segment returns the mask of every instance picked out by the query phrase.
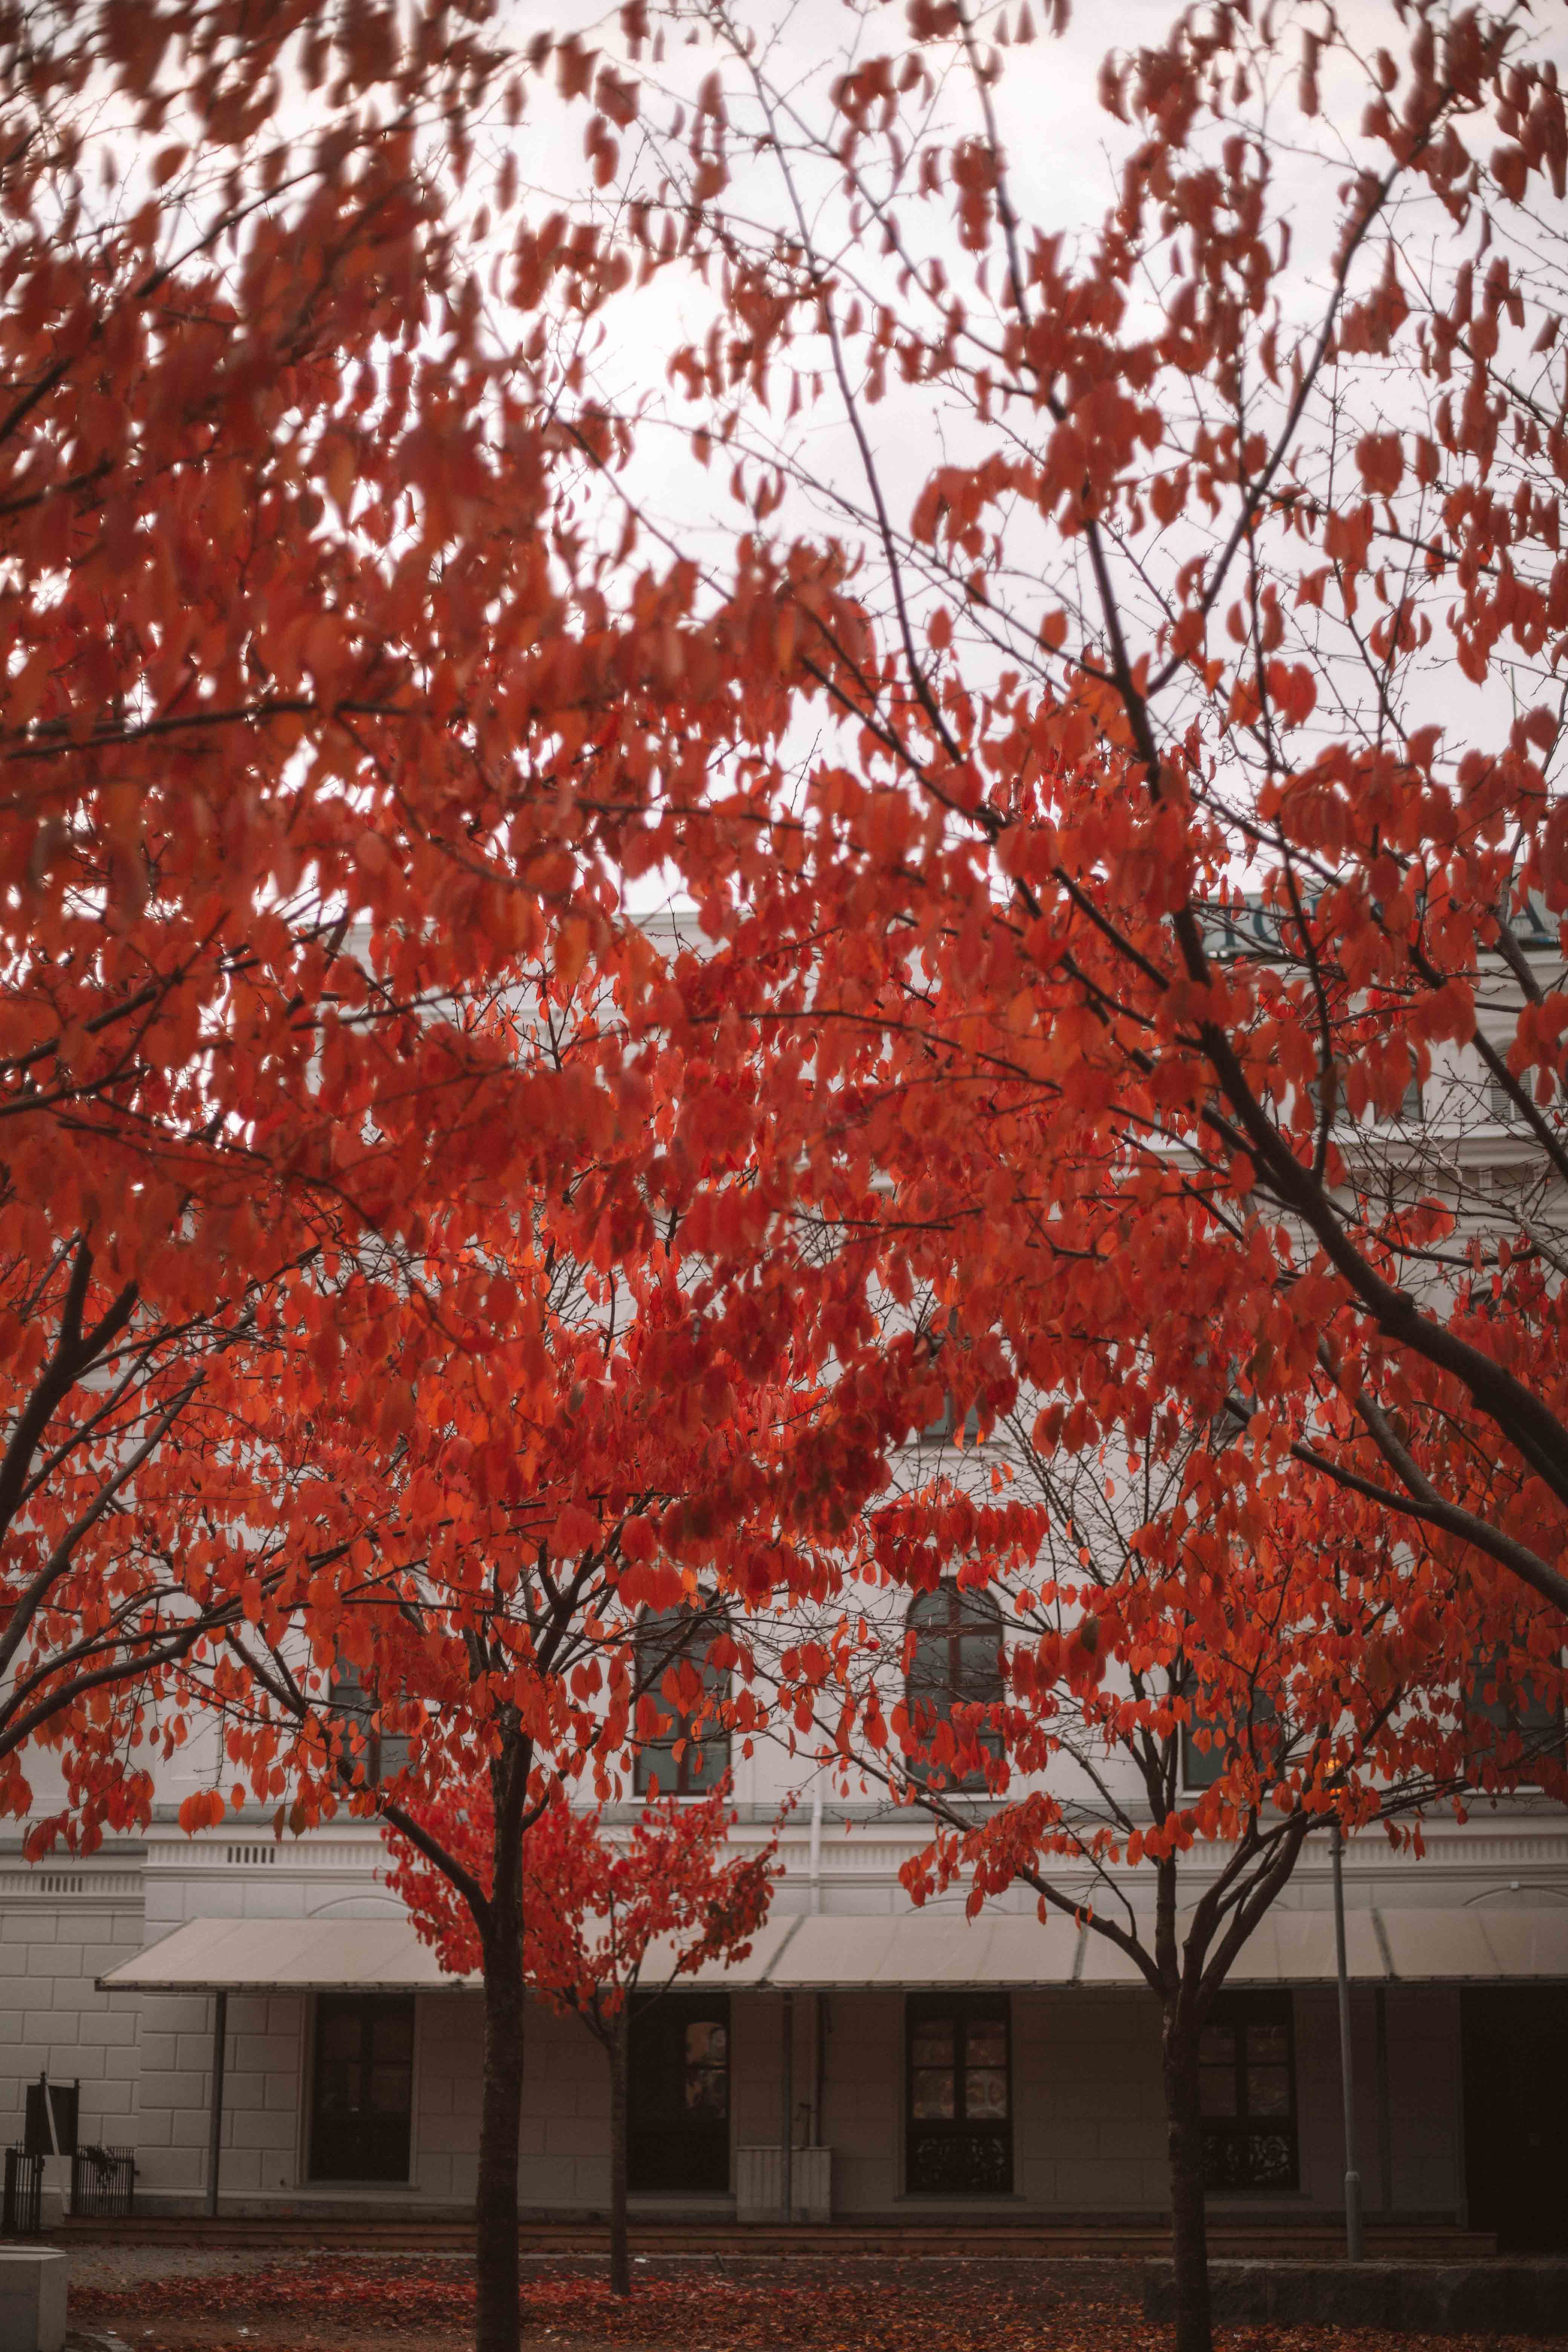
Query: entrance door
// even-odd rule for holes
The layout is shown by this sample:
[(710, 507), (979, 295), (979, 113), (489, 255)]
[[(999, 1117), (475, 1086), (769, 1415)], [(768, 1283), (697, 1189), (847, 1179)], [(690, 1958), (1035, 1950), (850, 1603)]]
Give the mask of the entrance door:
[(1568, 2252), (1568, 2138), (1562, 2121), (1568, 2111), (1568, 1988), (1521, 1986), (1506, 1989), (1466, 1989), (1461, 1995), (1467, 2199), (1470, 2228), (1496, 2231), (1500, 2251)]
[(636, 2191), (724, 2193), (730, 2187), (729, 2009), (728, 1997), (672, 1994), (633, 2014), (629, 2054), (628, 2186)]
[(413, 1996), (321, 1994), (317, 2008), (309, 2170), (312, 2180), (405, 2181), (409, 2179), (414, 2038)]

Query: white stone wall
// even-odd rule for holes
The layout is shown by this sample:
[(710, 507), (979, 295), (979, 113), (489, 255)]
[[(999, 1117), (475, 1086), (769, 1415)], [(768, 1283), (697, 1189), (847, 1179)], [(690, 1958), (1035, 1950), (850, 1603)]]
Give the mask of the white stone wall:
[(21, 2138), (26, 2085), (45, 2071), (55, 2080), (79, 2082), (79, 2131), (83, 2140), (120, 2147), (136, 2141), (137, 2002), (134, 1995), (100, 1993), (94, 1979), (140, 1950), (144, 1939), (139, 1869), (89, 1863), (0, 1870), (0, 2146)]
[(477, 1992), (455, 1991), (419, 1996), (416, 2004), (415, 2110), (412, 2168), (414, 2182), (422, 2197), (436, 2204), (470, 2206), (475, 2194), (482, 2086), (483, 2035), (482, 1999)]

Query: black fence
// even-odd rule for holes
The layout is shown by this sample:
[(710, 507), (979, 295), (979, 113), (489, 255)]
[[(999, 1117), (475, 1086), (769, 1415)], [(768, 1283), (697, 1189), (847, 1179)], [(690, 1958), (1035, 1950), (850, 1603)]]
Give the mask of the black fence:
[(3, 2228), (7, 2236), (37, 2236), (42, 2231), (42, 2189), (44, 2158), (27, 2154), (21, 2147), (12, 2147), (5, 2150)]
[(79, 2147), (72, 2158), (71, 2188), (71, 2216), (102, 2220), (128, 2218), (132, 2210), (134, 2168), (132, 2149), (85, 2145)]

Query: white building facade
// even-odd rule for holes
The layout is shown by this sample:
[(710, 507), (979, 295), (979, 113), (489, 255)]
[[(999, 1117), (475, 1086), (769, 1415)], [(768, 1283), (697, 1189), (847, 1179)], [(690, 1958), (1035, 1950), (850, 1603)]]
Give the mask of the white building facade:
[[(747, 1962), (668, 1995), (637, 2028), (630, 2137), (634, 2207), (650, 2215), (776, 2221), (784, 2216), (869, 2220), (1157, 2221), (1167, 2203), (1157, 2003), (1102, 1937), (1010, 1898), (968, 1924), (960, 1906), (910, 1906), (897, 1868), (925, 1832), (918, 1815), (808, 1801), (784, 1830), (775, 1906)], [(168, 1805), (141, 1840), (118, 1842), (87, 1861), (27, 1868), (14, 1851), (0, 1874), (4, 2138), (20, 2143), (27, 2083), (78, 2084), (79, 2140), (132, 2152), (138, 2211), (462, 2213), (474, 2197), (483, 2035), (479, 1991), (443, 1979), (382, 1877), (385, 1856), (373, 1825), (350, 1822), (275, 1843), (268, 1823), (185, 1836)], [(1497, 2231), (1505, 2244), (1562, 2248), (1567, 2208), (1560, 2119), (1568, 2074), (1568, 1822), (1561, 1806), (1524, 1794), (1428, 1831), (1425, 1860), (1394, 1853), (1379, 1836), (1350, 1843), (1345, 1877), (1362, 2179), (1369, 2221)], [(1279, 2223), (1330, 2217), (1342, 2206), (1343, 2163), (1331, 1880), (1326, 1845), (1311, 1848), (1240, 1966), (1215, 2044), (1207, 2099), (1218, 2137), (1262, 2160), (1216, 2174), (1215, 2214)], [(604, 2053), (579, 2023), (538, 2007), (530, 2023), (522, 2127), (521, 2210), (540, 2217), (602, 2213), (608, 2199), (609, 2093)], [(766, 1837), (781, 1794), (778, 1760), (766, 1751), (737, 1765), (737, 1843)]]

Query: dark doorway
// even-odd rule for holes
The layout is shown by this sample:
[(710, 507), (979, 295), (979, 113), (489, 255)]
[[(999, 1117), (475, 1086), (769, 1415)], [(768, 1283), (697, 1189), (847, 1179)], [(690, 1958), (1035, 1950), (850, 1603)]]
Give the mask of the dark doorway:
[(669, 1995), (633, 2015), (629, 2056), (628, 2187), (635, 2191), (726, 2193), (730, 2185), (730, 2050), (729, 2005), (727, 1996)]
[(317, 2002), (309, 2171), (312, 2180), (407, 2182), (410, 2165), (415, 2001), (412, 1996), (322, 1994)]
[(1468, 2224), (1472, 2229), (1496, 2231), (1500, 2252), (1568, 2252), (1568, 2137), (1562, 2120), (1568, 2110), (1568, 1987), (1517, 1986), (1505, 1989), (1466, 1989), (1461, 1996), (1466, 2175)]

